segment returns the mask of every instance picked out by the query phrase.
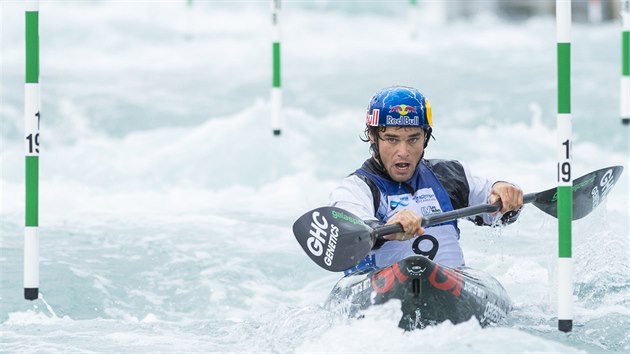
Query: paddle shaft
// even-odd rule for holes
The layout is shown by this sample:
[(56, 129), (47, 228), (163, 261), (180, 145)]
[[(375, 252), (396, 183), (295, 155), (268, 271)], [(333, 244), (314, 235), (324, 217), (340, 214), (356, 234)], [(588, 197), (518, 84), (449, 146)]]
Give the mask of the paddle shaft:
[[(501, 207), (501, 202), (500, 200), (492, 204), (484, 204), (473, 206), (463, 208), (439, 214), (432, 215), (422, 218), (421, 226), (430, 226), (457, 219), (477, 215), (483, 213), (490, 213), (498, 211)], [(394, 224), (375, 228), (372, 233), (374, 239), (387, 235), (404, 231), (401, 224)], [(523, 196), (523, 204), (531, 203), (536, 200), (537, 193), (530, 193)]]

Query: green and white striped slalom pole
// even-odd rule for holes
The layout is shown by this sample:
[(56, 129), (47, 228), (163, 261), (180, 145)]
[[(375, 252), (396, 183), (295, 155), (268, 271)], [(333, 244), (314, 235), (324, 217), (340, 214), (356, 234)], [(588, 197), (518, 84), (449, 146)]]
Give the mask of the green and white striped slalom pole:
[(622, 33), (622, 72), (620, 98), (620, 115), (623, 125), (630, 125), (630, 0), (622, 0), (621, 5)]
[(279, 17), (281, 5), (280, 0), (272, 0), (272, 51), (273, 55), (272, 62), (272, 71), (271, 108), (271, 121), (273, 134), (278, 137), (281, 133), (281, 120), (282, 98), (280, 70), (280, 36)]
[(570, 68), (571, 60), (571, 0), (556, 0), (557, 50), (558, 96), (557, 135), (558, 161), (557, 182), (558, 180), (557, 195), (559, 249), (558, 274), (558, 330), (569, 333), (572, 329), (573, 313), (573, 282), (572, 237), (572, 186), (571, 163), (572, 134), (571, 95), (571, 72)]
[(39, 288), (39, 248), (38, 215), (39, 135), (40, 111), (39, 64), (39, 0), (26, 0), (25, 5), (25, 39), (26, 57), (25, 94), (25, 169), (25, 228), (24, 251), (24, 297), (28, 300), (34, 300), (38, 298)]

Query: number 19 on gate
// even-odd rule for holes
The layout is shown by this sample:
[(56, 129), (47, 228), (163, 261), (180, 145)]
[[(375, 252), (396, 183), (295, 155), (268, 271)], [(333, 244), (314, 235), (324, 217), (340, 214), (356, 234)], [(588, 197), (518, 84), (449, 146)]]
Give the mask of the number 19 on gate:
[(570, 184), (572, 180), (571, 175), (570, 149), (570, 143), (571, 145), (569, 138), (562, 143), (564, 148), (559, 151), (563, 152), (560, 157), (558, 164), (558, 174), (557, 179), (558, 183), (564, 182)]

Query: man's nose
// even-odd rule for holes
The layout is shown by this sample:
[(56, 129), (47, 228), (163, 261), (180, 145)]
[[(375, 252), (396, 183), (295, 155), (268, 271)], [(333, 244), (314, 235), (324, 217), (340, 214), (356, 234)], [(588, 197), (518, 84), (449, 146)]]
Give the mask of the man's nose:
[(406, 140), (400, 143), (399, 146), (399, 148), (397, 150), (397, 155), (401, 157), (405, 157), (409, 156), (411, 147), (407, 141)]

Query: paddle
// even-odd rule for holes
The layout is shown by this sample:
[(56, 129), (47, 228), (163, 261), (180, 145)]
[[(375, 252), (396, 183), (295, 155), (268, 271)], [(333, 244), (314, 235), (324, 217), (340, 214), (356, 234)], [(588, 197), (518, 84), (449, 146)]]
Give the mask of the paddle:
[[(297, 240), (310, 258), (321, 267), (330, 271), (342, 271), (357, 265), (371, 250), (377, 238), (387, 235), (403, 231), (401, 224), (381, 226), (373, 228), (364, 223), (360, 218), (345, 210), (335, 207), (320, 207), (306, 213), (294, 222), (293, 232)], [(573, 220), (577, 220), (591, 213), (605, 198), (618, 179), (623, 170), (623, 166), (615, 166), (591, 172), (573, 181)], [(483, 213), (490, 213), (498, 211), (501, 205), (500, 201), (493, 204), (483, 204), (459, 209), (439, 214), (431, 215), (422, 218), (422, 226), (429, 226), (461, 218), (468, 217)], [(557, 218), (557, 202), (556, 187), (539, 193), (530, 193), (523, 196), (524, 204), (531, 203), (544, 212)]]

